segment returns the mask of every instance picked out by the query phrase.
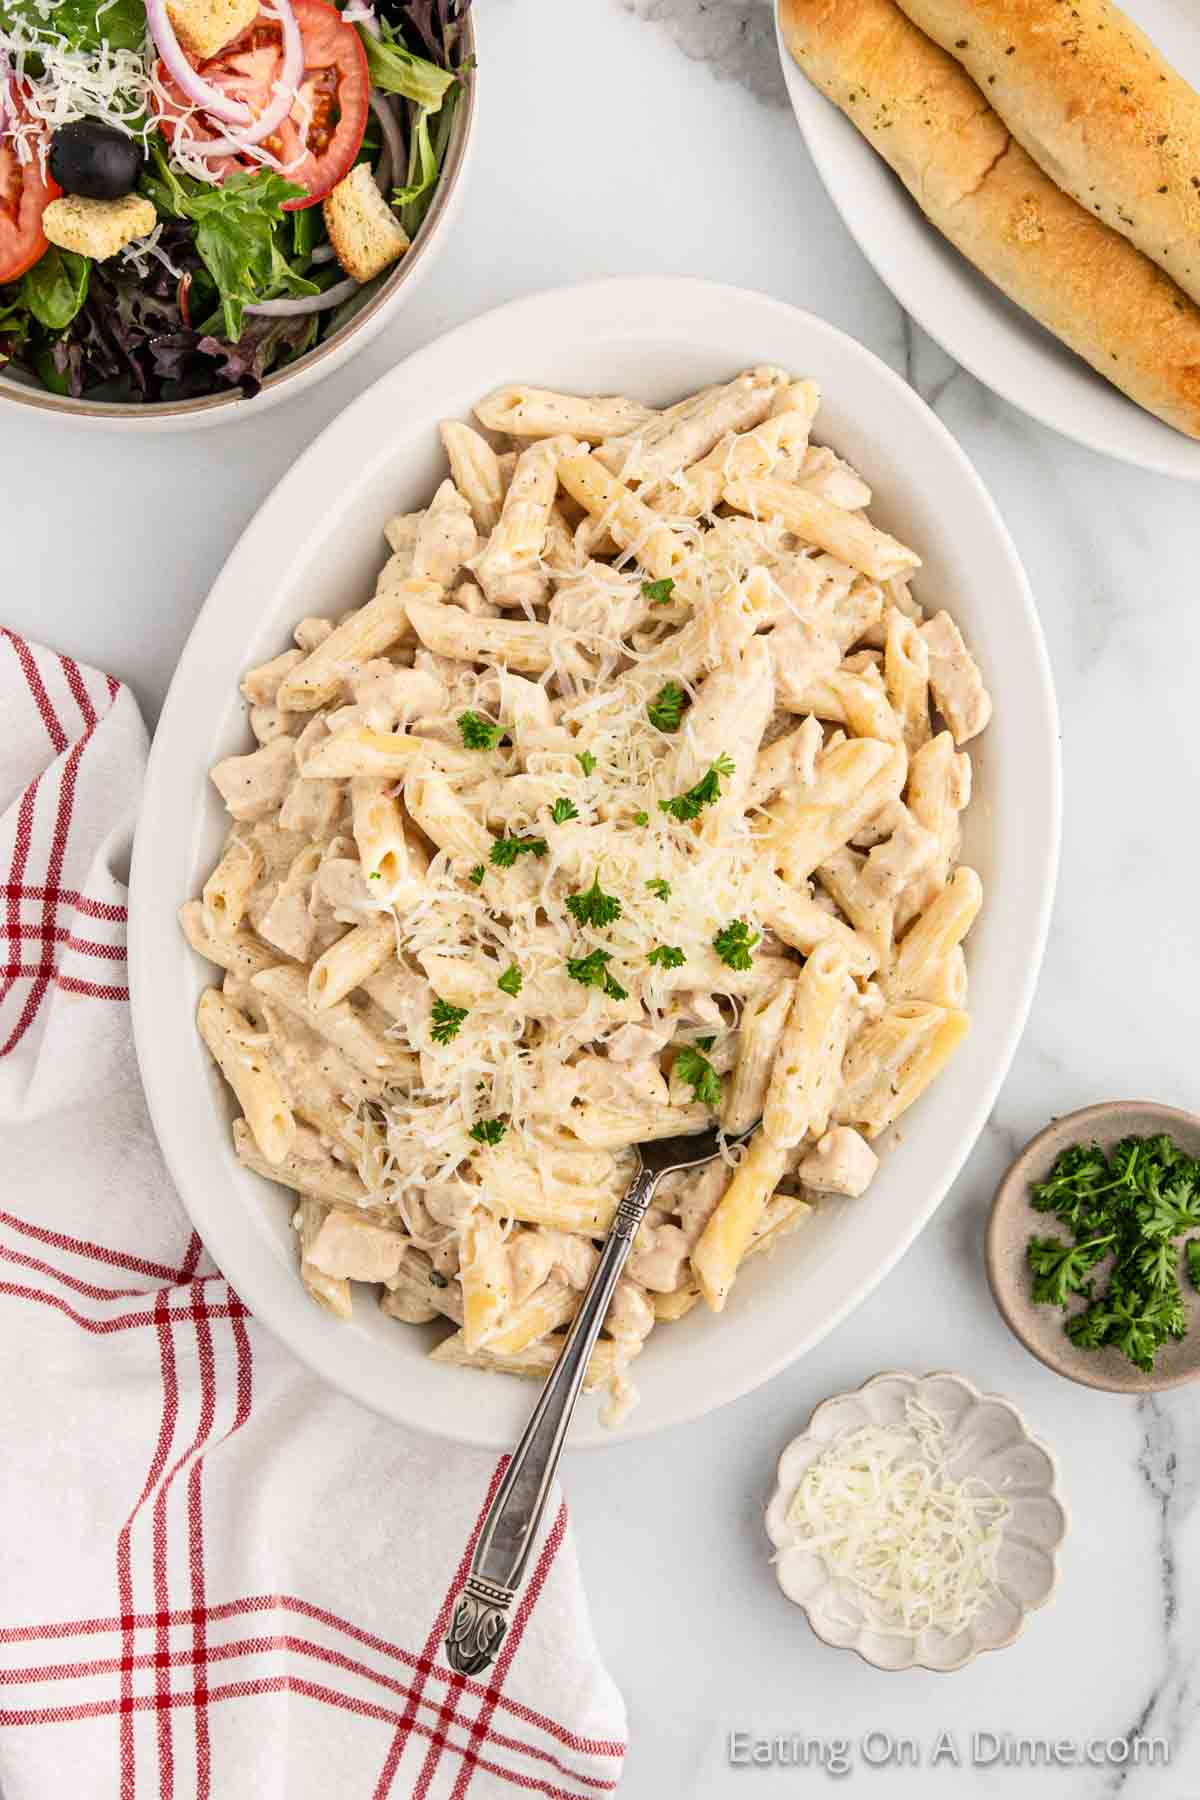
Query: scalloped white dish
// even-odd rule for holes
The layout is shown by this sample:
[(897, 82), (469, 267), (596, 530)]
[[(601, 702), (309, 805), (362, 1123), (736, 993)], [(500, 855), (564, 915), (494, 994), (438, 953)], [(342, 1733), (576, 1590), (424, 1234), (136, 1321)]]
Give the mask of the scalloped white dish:
[(634, 1367), (640, 1403), (617, 1432), (599, 1425), (591, 1399), (579, 1407), (571, 1447), (615, 1443), (699, 1416), (761, 1384), (832, 1330), (887, 1273), (940, 1202), (987, 1119), (1023, 1027), (1043, 951), (1056, 874), (1061, 804), (1057, 716), (1045, 649), (1027, 581), (995, 506), (960, 448), (918, 396), (868, 351), (822, 320), (759, 294), (682, 278), (598, 282), (524, 299), (474, 321), (410, 358), (364, 394), (300, 458), (248, 528), (214, 587), (182, 657), (153, 743), (134, 854), (129, 951), (136, 1039), (152, 1117), (179, 1192), (212, 1254), (257, 1317), (328, 1381), (389, 1418), (444, 1437), (504, 1449), (517, 1439), (534, 1399), (529, 1384), (429, 1361), (432, 1332), (391, 1321), (363, 1294), (346, 1324), (314, 1307), (296, 1277), (288, 1196), (237, 1164), (229, 1134), (230, 1107), (192, 1022), (207, 975), (178, 932), (175, 909), (201, 886), (219, 850), (224, 815), (206, 772), (218, 757), (245, 746), (245, 716), (237, 685), (243, 670), (276, 654), (305, 614), (336, 615), (369, 593), (383, 558), (382, 523), (427, 495), (442, 476), (438, 420), (467, 416), (475, 400), (505, 377), (579, 392), (632, 393), (661, 404), (762, 361), (811, 375), (824, 389), (818, 436), (846, 455), (872, 484), (876, 519), (920, 549), (922, 602), (951, 609), (985, 669), (996, 712), (975, 756), (976, 799), (967, 817), (964, 856), (983, 878), (986, 904), (969, 941), (972, 1028), (951, 1065), (907, 1117), (867, 1198), (821, 1205), (800, 1231), (746, 1270), (721, 1318), (700, 1307), (654, 1336)]
[[(1058, 1581), (1058, 1550), (1068, 1528), (1068, 1513), (1058, 1489), (1058, 1468), (1052, 1452), (1031, 1434), (1016, 1406), (997, 1395), (985, 1394), (957, 1373), (937, 1372), (922, 1376), (889, 1370), (873, 1377), (857, 1390), (830, 1398), (816, 1408), (805, 1431), (788, 1444), (779, 1461), (777, 1484), (766, 1512), (766, 1531), (776, 1549), (775, 1570), (784, 1594), (802, 1609), (815, 1635), (830, 1646), (850, 1649), (881, 1670), (919, 1668), (946, 1673), (962, 1667), (980, 1653), (1005, 1647), (1019, 1636), (1028, 1614), (1050, 1601)], [(980, 1476), (1009, 1501), (1012, 1510), (1004, 1529), (998, 1564), (998, 1591), (995, 1601), (963, 1631), (952, 1636), (932, 1629), (909, 1636), (879, 1634), (848, 1620), (845, 1598), (818, 1555), (800, 1543), (787, 1515), (806, 1470), (843, 1430), (901, 1422), (909, 1396), (943, 1419), (947, 1430), (947, 1471), (955, 1480)]]
[[(1200, 445), (1143, 411), (1010, 301), (930, 224), (897, 178), (850, 122), (801, 72), (780, 37), (779, 50), (791, 104), (815, 166), (846, 227), (877, 274), (908, 313), (966, 370), (1021, 411), (1086, 447), (1151, 471), (1200, 482)], [(1122, 0), (1123, 6), (1187, 80), (1200, 86), (1200, 12), (1190, 15), (1182, 0)]]

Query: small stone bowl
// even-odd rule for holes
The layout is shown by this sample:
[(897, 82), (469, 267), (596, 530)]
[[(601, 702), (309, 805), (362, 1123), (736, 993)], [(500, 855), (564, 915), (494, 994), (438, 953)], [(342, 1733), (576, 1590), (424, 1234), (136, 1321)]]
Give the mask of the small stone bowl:
[[(872, 1666), (887, 1671), (919, 1668), (948, 1673), (964, 1666), (982, 1652), (1011, 1644), (1022, 1631), (1027, 1614), (1049, 1601), (1058, 1582), (1058, 1552), (1069, 1522), (1057, 1484), (1058, 1468), (1050, 1450), (1033, 1436), (1015, 1405), (999, 1396), (983, 1393), (963, 1376), (945, 1371), (922, 1375), (890, 1370), (871, 1378), (858, 1390), (829, 1398), (815, 1409), (806, 1429), (787, 1446), (779, 1460), (777, 1484), (766, 1513), (766, 1530), (776, 1551), (773, 1565), (783, 1593), (803, 1610), (812, 1630), (826, 1645), (851, 1649)], [(947, 1428), (948, 1473), (955, 1481), (979, 1475), (1012, 1505), (997, 1563), (998, 1591), (992, 1604), (956, 1635), (928, 1629), (906, 1636), (879, 1633), (850, 1620), (852, 1611), (819, 1554), (805, 1547), (787, 1516), (805, 1470), (846, 1429), (900, 1421), (910, 1396), (942, 1418)]]
[(1030, 1237), (1063, 1232), (1053, 1215), (1036, 1211), (1030, 1203), (1030, 1186), (1043, 1180), (1060, 1153), (1075, 1143), (1098, 1143), (1106, 1153), (1123, 1137), (1167, 1134), (1191, 1157), (1200, 1157), (1200, 1116), (1151, 1102), (1137, 1101), (1096, 1104), (1057, 1119), (1030, 1142), (1010, 1168), (997, 1190), (990, 1215), (985, 1244), (988, 1277), (997, 1306), (1013, 1333), (1035, 1357), (1058, 1374), (1094, 1389), (1135, 1395), (1169, 1389), (1200, 1378), (1200, 1297), (1184, 1276), (1182, 1286), (1190, 1326), (1184, 1339), (1170, 1341), (1157, 1352), (1153, 1373), (1144, 1373), (1113, 1347), (1090, 1350), (1076, 1347), (1064, 1330), (1066, 1316), (1059, 1308), (1033, 1303), (1026, 1249)]

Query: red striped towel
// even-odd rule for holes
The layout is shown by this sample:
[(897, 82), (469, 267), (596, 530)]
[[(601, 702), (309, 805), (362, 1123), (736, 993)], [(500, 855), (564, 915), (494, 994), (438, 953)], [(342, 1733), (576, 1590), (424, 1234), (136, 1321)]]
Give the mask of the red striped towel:
[(596, 1800), (617, 1788), (624, 1754), (624, 1707), (598, 1656), (561, 1503), (552, 1512), (491, 1679), (472, 1682), (449, 1671), (440, 1642), (501, 1462), (400, 1431), (324, 1388), (262, 1331), (205, 1253), (175, 1198), (150, 1130), (132, 1052), (125, 964), (125, 868), (147, 745), (134, 700), (115, 680), (0, 632), (0, 932), (7, 942), (0, 978), (0, 1391), (4, 1476), (0, 1491), (0, 1786), (6, 1800), (458, 1800), (524, 1794)]

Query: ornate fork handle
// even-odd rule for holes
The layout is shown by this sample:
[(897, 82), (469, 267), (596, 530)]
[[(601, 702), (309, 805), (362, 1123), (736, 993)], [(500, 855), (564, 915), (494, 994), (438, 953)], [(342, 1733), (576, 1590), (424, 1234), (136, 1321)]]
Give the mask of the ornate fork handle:
[(518, 1588), (538, 1530), (586, 1370), (615, 1287), (660, 1176), (642, 1167), (619, 1204), (597, 1266), (558, 1358), (510, 1462), (481, 1530), (468, 1579), (459, 1597), (446, 1638), (446, 1654), (452, 1668), (464, 1675), (477, 1675), (493, 1661), (506, 1630), (508, 1609)]

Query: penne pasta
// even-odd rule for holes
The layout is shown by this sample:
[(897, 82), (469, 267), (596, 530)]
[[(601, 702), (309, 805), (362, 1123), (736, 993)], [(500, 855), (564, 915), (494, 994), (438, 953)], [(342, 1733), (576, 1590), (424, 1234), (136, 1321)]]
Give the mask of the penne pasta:
[(920, 559), (869, 519), (871, 485), (830, 447), (812, 442), (821, 396), (816, 382), (760, 365), (657, 408), (636, 399), (506, 385), (440, 429), (447, 467), (421, 505), (382, 521), (389, 556), (365, 605), (296, 624), (292, 645), (242, 678), (252, 737), (211, 771), (231, 824), (209, 878), (178, 915), (187, 942), (223, 974), (199, 1001), (197, 1027), (238, 1103), (232, 1141), (239, 1164), (288, 1192), (304, 1289), (337, 1318), (351, 1318), (353, 1282), (369, 1283), (387, 1320), (452, 1332), (431, 1354), (441, 1364), (540, 1376), (552, 1365), (637, 1165), (636, 1145), (721, 1127), (739, 1149), (662, 1184), (615, 1285), (585, 1385), (605, 1389), (608, 1423), (634, 1398), (625, 1370), (657, 1323), (724, 1309), (741, 1266), (798, 1227), (820, 1195), (860, 1196), (879, 1165), (874, 1144), (942, 1071), (968, 1027), (968, 933), (982, 902), (978, 876), (957, 864), (972, 765), (957, 746), (985, 727), (991, 707), (978, 666), (947, 613), (926, 617), (909, 584)]

